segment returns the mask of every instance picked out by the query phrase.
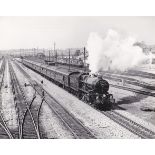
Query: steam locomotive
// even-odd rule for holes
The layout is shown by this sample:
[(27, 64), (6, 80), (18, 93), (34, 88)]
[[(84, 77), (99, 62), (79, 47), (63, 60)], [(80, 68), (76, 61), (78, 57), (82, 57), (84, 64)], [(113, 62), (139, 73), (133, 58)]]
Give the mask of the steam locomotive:
[(90, 74), (86, 72), (82, 72), (68, 69), (57, 66), (51, 66), (44, 64), (39, 63), (23, 59), (22, 62), (24, 65), (31, 69), (40, 74), (49, 80), (53, 82), (61, 87), (65, 89), (69, 92), (79, 97), (79, 99), (83, 100), (83, 101), (96, 107), (103, 107), (108, 108), (112, 107), (115, 102), (114, 98), (113, 100), (113, 95), (108, 93), (109, 87), (109, 83), (100, 76), (90, 75)]
[(109, 83), (100, 76), (90, 75), (85, 75), (87, 76), (82, 76), (82, 78), (81, 82), (83, 83), (82, 86), (82, 90), (84, 90), (87, 92), (82, 94), (82, 100), (83, 100), (88, 103), (94, 105), (98, 107), (104, 107), (108, 108), (112, 107), (112, 106), (115, 102), (114, 98), (113, 100), (113, 95), (108, 93), (109, 87)]

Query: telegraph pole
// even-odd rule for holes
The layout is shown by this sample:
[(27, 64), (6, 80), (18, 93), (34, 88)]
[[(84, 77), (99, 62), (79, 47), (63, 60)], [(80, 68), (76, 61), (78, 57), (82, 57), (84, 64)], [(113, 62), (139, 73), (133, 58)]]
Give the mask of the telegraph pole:
[(70, 48), (69, 50), (69, 71), (70, 69)]
[(23, 57), (25, 57), (25, 49), (23, 49)]
[(56, 47), (56, 43), (54, 41), (54, 49), (55, 61), (55, 65), (57, 65), (57, 52)]
[(50, 48), (49, 50), (49, 62), (50, 60)]
[(84, 71), (86, 71), (86, 67), (85, 64), (86, 66), (85, 62), (86, 56), (85, 50), (85, 46), (84, 48)]
[(56, 55), (55, 50), (56, 43), (54, 41), (54, 55)]
[(55, 55), (56, 53), (55, 58), (56, 58), (55, 63), (57, 66), (57, 49), (55, 52)]
[(54, 59), (53, 50), (51, 54), (52, 60), (53, 63), (54, 61)]

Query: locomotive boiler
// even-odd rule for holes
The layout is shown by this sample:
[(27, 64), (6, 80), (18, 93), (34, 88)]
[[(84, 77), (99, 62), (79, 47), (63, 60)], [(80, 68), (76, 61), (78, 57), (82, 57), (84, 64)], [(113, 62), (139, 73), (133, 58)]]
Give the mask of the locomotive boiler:
[(103, 76), (87, 75), (83, 75), (81, 79), (82, 79), (82, 89), (86, 91), (85, 92), (82, 97), (82, 101), (83, 100), (88, 103), (93, 104), (95, 106), (101, 106), (106, 108), (107, 107), (109, 108), (114, 104), (115, 100), (113, 99), (113, 95), (108, 93), (109, 89), (109, 83), (105, 80), (101, 77)]

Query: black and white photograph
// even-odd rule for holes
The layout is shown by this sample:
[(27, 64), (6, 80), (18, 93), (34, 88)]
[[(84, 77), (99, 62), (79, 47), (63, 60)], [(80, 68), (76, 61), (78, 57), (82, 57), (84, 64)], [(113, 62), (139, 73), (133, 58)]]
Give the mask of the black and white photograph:
[(107, 155), (150, 155), (154, 153), (155, 130), (155, 12), (153, 0), (65, 0), (0, 0), (0, 145), (0, 153), (7, 155), (52, 155), (98, 155), (102, 154)]
[(0, 139), (155, 139), (155, 17), (151, 16), (1, 16), (0, 19)]

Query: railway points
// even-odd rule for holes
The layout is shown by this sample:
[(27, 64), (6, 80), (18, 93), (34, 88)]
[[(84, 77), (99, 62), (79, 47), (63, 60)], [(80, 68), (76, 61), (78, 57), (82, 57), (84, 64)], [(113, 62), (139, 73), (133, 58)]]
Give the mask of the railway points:
[(95, 138), (95, 136), (81, 123), (75, 118), (74, 117), (71, 113), (67, 112), (60, 104), (57, 100), (46, 91), (43, 89), (41, 85), (36, 82), (35, 86), (34, 83), (34, 82), (28, 74), (17, 64), (16, 64), (22, 73), (28, 78), (31, 85), (36, 91), (39, 95), (44, 95), (44, 99), (45, 101), (49, 106), (61, 120), (68, 129), (72, 133), (75, 138)]
[[(66, 83), (59, 84), (61, 80), (60, 76), (60, 81), (55, 82), (54, 79), (50, 79), (48, 71), (44, 72), (44, 69), (40, 75), (38, 75), (39, 71), (36, 67), (32, 68), (18, 59), (13, 59), (10, 57), (6, 57), (1, 63), (1, 88), (3, 84), (4, 73), (6, 64), (8, 64), (8, 69), (5, 71), (9, 73), (12, 86), (12, 92), (14, 96), (15, 108), (18, 125), (18, 129), (14, 130), (10, 129), (3, 116), (1, 111), (1, 126), (0, 133), (3, 138), (27, 138), (53, 138), (62, 138), (61, 135), (66, 135), (66, 137), (74, 138), (91, 139), (102, 137), (98, 131), (96, 127), (89, 126), (85, 126), (84, 120), (75, 113), (70, 111), (70, 107), (64, 107), (64, 103), (60, 103), (60, 101), (54, 94), (54, 96), (45, 89), (44, 84), (46, 84), (45, 79), (51, 83), (53, 83), (68, 93), (70, 93), (77, 98), (78, 101), (80, 99), (91, 107), (97, 112), (98, 112), (111, 121), (113, 121), (115, 125), (120, 127), (122, 131), (130, 133), (133, 137), (144, 138), (154, 139), (155, 133), (155, 129), (152, 130), (145, 125), (145, 123), (138, 123), (137, 120), (131, 119), (123, 115), (117, 111), (115, 111), (115, 107), (117, 110), (117, 99), (116, 104), (108, 109), (105, 108), (104, 111), (101, 106), (96, 106), (89, 102), (92, 100), (87, 100), (89, 96), (85, 95), (85, 99), (80, 97), (80, 95), (67, 87)], [(120, 90), (129, 91), (132, 93), (140, 94), (146, 96), (154, 97), (154, 86), (146, 83), (143, 83), (133, 78), (127, 78), (123, 76), (119, 75), (115, 75), (107, 73), (101, 77), (115, 82), (110, 83), (110, 89), (113, 87)], [(46, 103), (46, 110), (50, 108), (54, 116), (60, 122), (59, 126), (63, 126), (62, 132), (63, 134), (54, 134), (55, 126), (52, 130), (53, 136), (49, 136), (50, 134), (46, 131), (42, 118), (43, 110)], [(40, 81), (34, 79), (29, 73), (30, 70), (35, 71), (37, 75), (43, 77)], [(67, 66), (63, 67), (56, 66), (57, 70), (61, 69), (61, 72), (68, 70)], [(83, 71), (78, 72), (70, 69), (69, 74), (74, 71), (74, 72), (79, 74), (83, 74)], [(34, 64), (45, 68), (45, 66), (38, 63), (32, 63)], [(23, 82), (20, 78), (19, 75), (23, 78)], [(27, 61), (28, 63), (33, 61)], [(55, 69), (54, 65), (52, 68)], [(103, 130), (105, 133), (108, 132)], [(123, 79), (124, 83), (122, 84)], [(47, 75), (46, 77), (45, 72)], [(114, 97), (115, 100), (115, 94)]]
[[(149, 137), (147, 134), (146, 136), (143, 136), (142, 135), (140, 137), (142, 137), (142, 138), (150, 138), (151, 136)], [(130, 125), (130, 128), (128, 124), (129, 129), (131, 130), (132, 127), (131, 127), (132, 125)], [(133, 121), (130, 120), (130, 122), (132, 122), (133, 123)], [(125, 122), (123, 126), (125, 126)], [(139, 128), (139, 132), (141, 132)], [(132, 132), (136, 132), (136, 131), (132, 131)], [(122, 121), (122, 124), (123, 124), (123, 121)], [(116, 119), (116, 117), (114, 117)], [(134, 123), (137, 124), (137, 123)], [(107, 114), (108, 115), (108, 114)], [(112, 114), (111, 115), (112, 115)], [(115, 115), (116, 116), (116, 115)], [(110, 117), (110, 116), (109, 117)], [(112, 118), (111, 118), (112, 119)], [(127, 118), (126, 118), (127, 119)], [(119, 120), (119, 119), (118, 119)], [(121, 124), (121, 123), (120, 123)], [(143, 128), (143, 127), (142, 127)], [(138, 131), (137, 131), (138, 132)], [(143, 132), (144, 132), (144, 131)], [(149, 131), (148, 131), (149, 132)], [(151, 131), (150, 132), (151, 132)], [(153, 137), (153, 136), (152, 137)]]
[(155, 49), (154, 28), (151, 23), (155, 22), (154, 17), (92, 17), (6, 17), (0, 18), (2, 33), (0, 36), (0, 139), (155, 139)]

